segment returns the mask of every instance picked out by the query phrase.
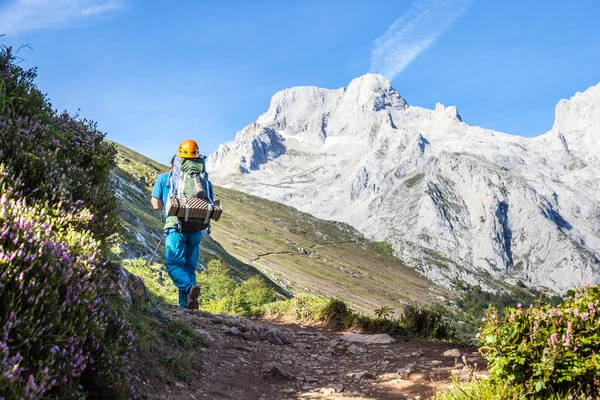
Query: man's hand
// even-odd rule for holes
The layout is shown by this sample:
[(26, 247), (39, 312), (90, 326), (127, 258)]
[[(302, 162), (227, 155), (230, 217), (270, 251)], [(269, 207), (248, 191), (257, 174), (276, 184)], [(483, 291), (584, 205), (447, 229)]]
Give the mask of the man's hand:
[(162, 209), (164, 205), (162, 200), (154, 197), (152, 197), (151, 200), (151, 204), (154, 210), (160, 210)]

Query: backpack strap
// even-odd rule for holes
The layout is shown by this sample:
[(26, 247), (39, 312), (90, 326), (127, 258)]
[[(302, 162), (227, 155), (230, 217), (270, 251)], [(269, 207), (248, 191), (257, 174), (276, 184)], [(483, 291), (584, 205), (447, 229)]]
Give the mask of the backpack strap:
[(165, 181), (163, 186), (168, 189), (167, 199), (167, 203), (163, 205), (164, 209), (163, 210), (163, 214), (165, 218), (166, 218), (171, 205), (171, 199), (173, 196), (172, 170), (168, 174), (167, 178)]
[(177, 191), (177, 197), (182, 198), (180, 197), (184, 197), (184, 187), (185, 181), (184, 177), (185, 173), (182, 172), (184, 171), (180, 171), (179, 181), (179, 185)]
[(206, 218), (205, 216), (204, 224), (209, 224), (210, 220), (211, 213), (213, 205), (212, 204), (208, 204), (207, 209)]
[(185, 209), (184, 220), (185, 221), (187, 222), (189, 218), (189, 212), (188, 199), (186, 198), (184, 198), (183, 201), (185, 205)]

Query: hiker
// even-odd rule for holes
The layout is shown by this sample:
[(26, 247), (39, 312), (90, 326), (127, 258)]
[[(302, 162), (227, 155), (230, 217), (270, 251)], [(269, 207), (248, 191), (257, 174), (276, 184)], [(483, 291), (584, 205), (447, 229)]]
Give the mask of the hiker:
[(198, 309), (199, 305), (198, 299), (200, 290), (196, 283), (196, 269), (199, 257), (199, 248), (204, 230), (206, 226), (198, 221), (187, 220), (183, 221), (176, 216), (167, 216), (166, 206), (172, 186), (175, 180), (173, 176), (174, 172), (183, 174), (183, 168), (174, 168), (174, 164), (181, 162), (181, 166), (186, 162), (191, 165), (201, 164), (203, 172), (204, 160), (200, 155), (197, 143), (192, 140), (184, 140), (179, 147), (177, 155), (172, 158), (169, 172), (158, 176), (152, 192), (151, 204), (155, 210), (163, 209), (163, 214), (166, 218), (164, 227), (165, 241), (165, 262), (167, 271), (174, 284), (179, 290), (179, 304), (181, 308)]

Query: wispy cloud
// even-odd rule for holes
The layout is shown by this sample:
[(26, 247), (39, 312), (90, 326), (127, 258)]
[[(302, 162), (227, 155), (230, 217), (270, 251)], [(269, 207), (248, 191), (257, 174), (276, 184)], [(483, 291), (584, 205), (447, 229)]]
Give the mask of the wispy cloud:
[(4, 6), (0, 6), (0, 33), (14, 35), (25, 32), (42, 29), (64, 29), (96, 16), (120, 10), (125, 7), (125, 0), (17, 0)]
[(416, 0), (408, 11), (393, 23), (384, 35), (375, 40), (372, 52), (370, 71), (381, 74), (391, 80), (399, 74), (424, 51), (430, 47), (440, 35), (444, 33), (460, 15), (464, 12), (471, 0)]

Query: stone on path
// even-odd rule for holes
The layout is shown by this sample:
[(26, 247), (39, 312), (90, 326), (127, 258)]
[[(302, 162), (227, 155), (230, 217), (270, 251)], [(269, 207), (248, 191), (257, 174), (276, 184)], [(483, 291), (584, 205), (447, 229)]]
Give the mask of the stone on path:
[(454, 349), (448, 350), (443, 353), (443, 356), (448, 357), (459, 357), (461, 356), (461, 352), (457, 349), (456, 348)]
[(209, 345), (207, 344), (211, 343), (215, 342), (215, 338), (209, 333), (206, 331), (202, 329), (197, 328), (196, 330), (195, 328), (195, 332), (200, 336), (203, 343)]
[(344, 334), (341, 338), (347, 341), (352, 343), (371, 344), (388, 344), (393, 343), (397, 340), (386, 334), (364, 334), (350, 333), (348, 334)]
[(265, 379), (286, 380), (292, 380), (296, 378), (295, 375), (287, 371), (280, 367), (276, 364), (272, 362), (263, 364), (262, 370), (263, 376)]
[(352, 344), (348, 349), (349, 352), (353, 354), (360, 354), (366, 352), (366, 351), (365, 347), (361, 346), (356, 346), (358, 345)]

